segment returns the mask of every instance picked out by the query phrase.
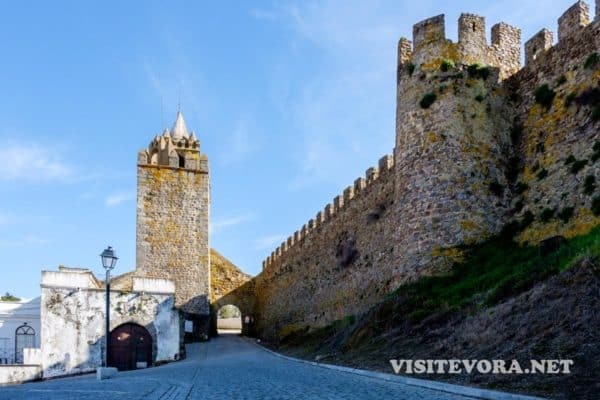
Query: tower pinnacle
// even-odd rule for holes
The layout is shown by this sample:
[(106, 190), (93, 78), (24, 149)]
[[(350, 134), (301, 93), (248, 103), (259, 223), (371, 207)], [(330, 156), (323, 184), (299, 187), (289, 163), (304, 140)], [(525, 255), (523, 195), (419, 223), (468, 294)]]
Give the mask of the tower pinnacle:
[(176, 119), (171, 129), (170, 133), (172, 138), (178, 140), (182, 138), (188, 138), (188, 131), (182, 114), (181, 111), (178, 111)]

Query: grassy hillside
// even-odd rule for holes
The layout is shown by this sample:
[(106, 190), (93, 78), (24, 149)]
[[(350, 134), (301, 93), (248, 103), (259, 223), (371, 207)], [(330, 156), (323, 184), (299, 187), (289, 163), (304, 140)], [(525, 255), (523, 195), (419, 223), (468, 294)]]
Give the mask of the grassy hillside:
[(556, 250), (542, 257), (539, 247), (520, 246), (513, 241), (509, 232), (475, 246), (455, 249), (461, 256), (446, 275), (426, 278), (401, 286), (364, 316), (349, 316), (324, 328), (294, 332), (280, 339), (279, 349), (291, 355), (360, 367), (392, 372), (389, 362), (391, 358), (416, 359), (446, 358), (515, 359), (525, 362), (531, 359), (573, 359), (575, 363), (572, 375), (425, 375), (420, 377), (543, 395), (555, 398), (593, 398), (594, 393), (600, 393), (600, 277), (600, 225), (586, 234), (567, 240)]

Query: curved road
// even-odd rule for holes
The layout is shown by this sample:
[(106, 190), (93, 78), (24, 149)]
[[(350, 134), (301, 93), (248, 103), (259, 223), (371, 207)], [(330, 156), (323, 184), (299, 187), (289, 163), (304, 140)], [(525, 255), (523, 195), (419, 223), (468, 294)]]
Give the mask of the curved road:
[(445, 400), (466, 398), (428, 389), (414, 387), (287, 360), (273, 355), (242, 338), (230, 335), (223, 335), (207, 343), (195, 344), (188, 347), (188, 359), (149, 369), (124, 372), (109, 380), (97, 381), (94, 374), (5, 387), (0, 387), (0, 399), (61, 399), (124, 399), (128, 400), (141, 399), (172, 400), (195, 399), (295, 399), (405, 399), (436, 399)]

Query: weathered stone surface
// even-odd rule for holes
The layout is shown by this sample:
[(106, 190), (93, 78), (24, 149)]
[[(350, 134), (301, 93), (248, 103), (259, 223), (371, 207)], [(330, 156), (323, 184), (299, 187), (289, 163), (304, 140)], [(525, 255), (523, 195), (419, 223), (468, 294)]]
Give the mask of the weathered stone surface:
[(209, 219), (210, 195), (209, 176), (207, 170), (172, 167), (165, 165), (138, 164), (137, 223), (137, 239), (136, 276), (168, 279), (174, 281), (176, 288), (176, 306), (188, 313), (209, 316), (210, 274)]
[(41, 379), (42, 375), (42, 369), (41, 365), (16, 365), (0, 365), (0, 386), (6, 384), (14, 384), (26, 382)]
[[(578, 18), (567, 34), (562, 35), (557, 44), (539, 53), (536, 58), (506, 82), (507, 86), (512, 87), (519, 99), (516, 124), (520, 133), (517, 145), (517, 150), (523, 169), (516, 180), (523, 190), (514, 194), (512, 204), (516, 209), (516, 217), (521, 220), (528, 211), (535, 217), (534, 223), (518, 237), (521, 242), (537, 243), (541, 240), (556, 235), (569, 237), (586, 232), (600, 221), (591, 211), (593, 198), (599, 195), (600, 164), (598, 159), (594, 160), (594, 146), (600, 139), (600, 123), (592, 118), (593, 101), (600, 77), (600, 63), (584, 65), (591, 54), (600, 52), (600, 20), (582, 27)], [(535, 91), (545, 83), (555, 93), (550, 108), (536, 102)], [(572, 216), (566, 222), (557, 217), (560, 213), (572, 208)], [(541, 216), (545, 209), (555, 214), (548, 222), (542, 221)], [(575, 162), (584, 163), (579, 171), (573, 172)], [(578, 2), (569, 12), (584, 9)], [(586, 190), (586, 179), (593, 184)], [(596, 97), (596, 102), (600, 101), (600, 95)]]
[(211, 302), (216, 301), (250, 280), (252, 276), (245, 273), (238, 268), (230, 261), (215, 250), (211, 248)]
[[(394, 185), (393, 164), (390, 157), (380, 164), (390, 169), (383, 170), (370, 169), (367, 173), (370, 178), (368, 184), (359, 187), (359, 192), (346, 190), (346, 196), (337, 196), (333, 204), (327, 205), (320, 218), (321, 223), (305, 226), (303, 235), (284, 251), (280, 249), (265, 264), (265, 270), (253, 281), (256, 285), (256, 307), (254, 311), (260, 323), (258, 329), (262, 334), (273, 336), (299, 326), (319, 326), (351, 314), (357, 314), (376, 301), (398, 283), (389, 269), (393, 267), (393, 243), (385, 239), (393, 236), (393, 228), (390, 215), (394, 212)], [(238, 296), (238, 289), (231, 294)]]
[[(396, 143), (393, 162), (379, 161), (380, 169), (372, 168), (341, 195), (273, 252), (264, 262), (262, 274), (227, 295), (232, 298), (255, 294), (253, 314), (257, 316), (257, 327), (260, 335), (273, 339), (298, 330), (325, 325), (337, 319), (362, 313), (401, 283), (443, 271), (462, 255), (459, 245), (476, 243), (499, 232), (508, 222), (524, 220), (529, 212), (534, 221), (519, 234), (518, 241), (533, 243), (555, 235), (569, 237), (587, 232), (600, 221), (592, 212), (593, 199), (599, 202), (600, 116), (600, 62), (589, 62), (590, 55), (600, 52), (600, 20), (589, 23), (587, 5), (579, 1), (559, 19), (559, 43), (553, 46), (550, 31), (543, 30), (526, 43), (526, 66), (520, 70), (520, 30), (504, 23), (493, 26), (491, 46), (486, 45), (484, 18), (464, 13), (459, 20), (459, 42), (453, 43), (445, 38), (443, 14), (415, 24), (413, 44), (404, 38), (399, 41), (397, 96)], [(549, 107), (536, 103), (535, 90), (546, 83), (555, 95)], [(473, 63), (488, 65), (487, 69), (477, 69)], [(573, 159), (579, 162), (578, 168), (572, 168)], [(544, 212), (552, 217), (546, 220), (541, 217)], [(421, 102), (427, 96), (431, 103)]]
[[(105, 292), (98, 283), (92, 284), (95, 279), (90, 272), (70, 272), (62, 270), (59, 274), (63, 277), (62, 282), (56, 272), (44, 272), (41, 285), (42, 363), (45, 378), (62, 375), (93, 371), (102, 364), (105, 344)], [(174, 361), (180, 358), (180, 320), (179, 313), (174, 307), (174, 297), (172, 293), (154, 293), (150, 291), (144, 293), (132, 292), (110, 291), (110, 331), (125, 323), (135, 323), (146, 328), (153, 340), (152, 362)], [(147, 290), (152, 288), (147, 284)]]

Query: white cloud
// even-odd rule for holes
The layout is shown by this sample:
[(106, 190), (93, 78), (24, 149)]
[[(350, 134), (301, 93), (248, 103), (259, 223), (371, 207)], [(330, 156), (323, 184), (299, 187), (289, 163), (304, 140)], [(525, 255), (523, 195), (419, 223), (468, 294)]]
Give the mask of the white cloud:
[(284, 235), (278, 234), (274, 234), (276, 235), (271, 235), (256, 239), (255, 244), (255, 250), (262, 250), (273, 249), (282, 243), (287, 237)]
[(18, 143), (9, 143), (7, 147), (3, 150), (4, 156), (3, 171), (0, 175), (0, 180), (8, 181), (13, 180), (43, 181), (56, 180), (64, 180), (73, 177), (73, 171), (71, 167), (63, 161), (61, 155), (57, 149), (44, 147), (36, 143), (16, 144)]
[(111, 207), (119, 205), (123, 203), (131, 200), (135, 198), (135, 193), (133, 192), (118, 192), (120, 193), (115, 193), (106, 197), (105, 200), (105, 205), (109, 207)]
[(243, 215), (221, 219), (213, 220), (210, 224), (210, 233), (215, 234), (225, 229), (244, 223), (254, 220), (254, 215)]

